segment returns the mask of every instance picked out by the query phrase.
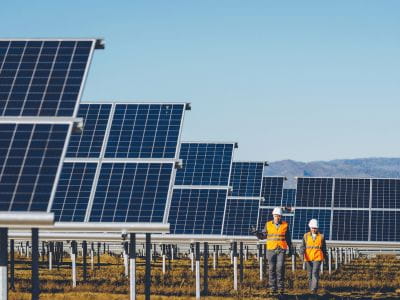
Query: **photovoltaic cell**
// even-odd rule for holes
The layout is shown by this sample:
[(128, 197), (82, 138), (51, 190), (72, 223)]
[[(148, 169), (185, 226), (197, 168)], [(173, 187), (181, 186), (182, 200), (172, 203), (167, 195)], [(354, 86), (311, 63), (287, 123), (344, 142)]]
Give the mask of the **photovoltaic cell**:
[(227, 189), (174, 189), (171, 204), (169, 216), (170, 230), (171, 234), (221, 234), (225, 203), (227, 195)]
[(259, 206), (259, 200), (239, 199), (232, 198), (228, 198), (225, 212), (224, 231), (224, 235), (246, 236), (250, 235), (251, 226), (257, 227), (257, 221)]
[(262, 189), (262, 197), (264, 197), (264, 201), (262, 203), (263, 206), (281, 206), (282, 204), (283, 188), (284, 177), (265, 177), (263, 178)]
[(369, 215), (369, 210), (334, 210), (333, 214), (332, 227), (332, 233), (331, 240), (356, 241), (368, 241)]
[(53, 203), (52, 211), (55, 215), (55, 221), (66, 221), (83, 222), (85, 217), (87, 207), (92, 187), (97, 165), (97, 163), (64, 163), (57, 187), (57, 189)]
[(369, 208), (370, 188), (370, 179), (364, 179), (342, 178), (335, 178), (334, 197), (334, 206), (337, 207), (362, 208)]
[(81, 40), (77, 41), (69, 40), (20, 40), (16, 41), (6, 40), (0, 40), (0, 116), (73, 116), (91, 54), (94, 48), (95, 40)]
[(310, 230), (308, 224), (311, 219), (317, 219), (319, 223), (319, 231), (323, 233), (326, 239), (330, 239), (330, 230), (331, 214), (331, 210), (325, 209), (320, 210), (316, 209), (296, 209), (294, 215), (294, 224), (292, 232), (292, 239), (302, 239), (304, 234)]
[(400, 179), (372, 179), (372, 208), (393, 208), (400, 209)]
[(333, 178), (313, 178), (301, 177), (297, 179), (296, 205), (298, 207), (331, 207), (332, 202), (333, 184)]
[(117, 104), (115, 110), (105, 154), (106, 158), (175, 158), (177, 155), (177, 147), (185, 104)]
[(170, 181), (174, 164), (172, 163), (103, 163), (102, 165), (89, 221), (94, 222), (162, 222), (168, 194)]
[(372, 211), (371, 222), (371, 241), (400, 242), (400, 211)]
[(111, 109), (111, 104), (82, 104), (79, 106), (78, 117), (83, 118), (83, 129), (81, 133), (72, 133), (71, 136), (66, 156), (69, 157), (91, 158), (100, 157), (102, 147)]
[(70, 127), (68, 124), (0, 124), (0, 211), (46, 211), (51, 195), (52, 190), (62, 154)]
[(238, 196), (243, 197), (260, 197), (263, 174), (264, 164), (263, 162), (232, 162), (232, 169), (230, 179), (230, 186), (232, 186), (232, 197)]
[(282, 206), (287, 207), (292, 207), (295, 205), (296, 189), (283, 189)]
[(197, 185), (220, 186), (228, 186), (234, 145), (233, 143), (228, 144), (218, 143), (182, 143), (181, 145), (179, 158), (183, 160), (183, 167), (176, 172), (175, 185)]

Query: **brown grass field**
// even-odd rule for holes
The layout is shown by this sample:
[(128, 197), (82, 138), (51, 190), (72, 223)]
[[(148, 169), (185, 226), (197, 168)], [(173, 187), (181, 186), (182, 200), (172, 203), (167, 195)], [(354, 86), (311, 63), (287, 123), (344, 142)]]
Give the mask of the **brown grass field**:
[[(307, 295), (307, 283), (306, 272), (300, 269), (302, 264), (298, 261), (296, 273), (292, 273), (290, 261), (287, 262), (286, 279), (286, 294), (280, 299), (400, 299), (400, 259), (390, 255), (383, 255), (373, 259), (360, 258), (334, 272), (330, 276), (326, 270), (321, 278), (319, 294), (315, 296)], [(70, 300), (97, 299), (102, 300), (129, 299), (129, 281), (123, 274), (122, 258), (104, 255), (101, 258), (101, 268), (92, 270), (88, 264), (88, 283), (81, 283), (82, 277), (81, 257), (78, 261), (78, 285), (74, 290), (71, 283), (71, 275), (70, 260), (65, 260), (63, 265), (50, 271), (45, 263), (41, 263), (40, 272), (41, 292), (41, 299), (51, 300)], [(219, 266), (214, 272), (210, 258), (209, 279), (209, 295), (206, 299), (276, 299), (266, 290), (267, 280), (259, 281), (258, 262), (254, 257), (245, 262), (244, 279), (237, 293), (233, 289), (233, 268), (228, 257), (220, 257)], [(171, 268), (164, 276), (161, 271), (161, 258), (152, 264), (152, 299), (193, 299), (195, 294), (195, 281), (194, 274), (190, 269), (190, 259), (185, 259), (171, 261)], [(30, 299), (30, 262), (24, 258), (17, 256), (15, 275), (16, 290), (10, 292), (10, 299), (15, 300)], [(138, 299), (143, 299), (144, 283), (144, 261), (138, 258), (137, 275), (137, 290), (139, 295)]]

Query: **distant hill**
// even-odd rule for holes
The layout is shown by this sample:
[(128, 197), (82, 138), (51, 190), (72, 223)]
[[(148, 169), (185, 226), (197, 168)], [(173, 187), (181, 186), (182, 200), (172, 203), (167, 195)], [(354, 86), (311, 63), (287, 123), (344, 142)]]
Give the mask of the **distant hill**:
[(318, 161), (305, 163), (291, 160), (285, 160), (273, 162), (270, 162), (265, 173), (266, 176), (286, 176), (289, 180), (285, 183), (285, 187), (295, 187), (295, 182), (294, 177), (301, 176), (305, 176), (316, 177), (320, 176), (335, 177), (365, 177), (388, 178), (400, 178), (400, 158), (361, 158), (359, 159), (347, 159), (327, 161)]

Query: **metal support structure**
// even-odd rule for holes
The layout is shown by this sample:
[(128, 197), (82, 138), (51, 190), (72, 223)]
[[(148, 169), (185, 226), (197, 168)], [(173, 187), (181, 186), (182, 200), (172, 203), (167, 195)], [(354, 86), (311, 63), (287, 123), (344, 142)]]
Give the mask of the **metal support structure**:
[(335, 270), (339, 269), (338, 268), (338, 248), (336, 248), (334, 249), (335, 261)]
[(83, 267), (83, 282), (86, 282), (87, 280), (87, 243), (88, 242), (84, 241), (82, 243), (82, 249)]
[(124, 270), (125, 274), (124, 272), (125, 277), (128, 277), (129, 275), (129, 259), (128, 254), (129, 246), (128, 242), (124, 242), (123, 245), (123, 254)]
[(151, 284), (151, 235), (150, 233), (146, 233), (146, 256), (145, 261), (146, 259), (145, 272), (145, 300), (150, 300)]
[(237, 255), (238, 257), (237, 248), (237, 243), (236, 240), (233, 244), (232, 251), (231, 251), (233, 259), (234, 275), (234, 281), (233, 279), (234, 285), (234, 290), (237, 291), (238, 289), (238, 266)]
[(10, 290), (16, 291), (15, 290), (15, 256), (14, 241), (12, 238), (10, 241), (10, 287), (9, 285)]
[(191, 266), (191, 270), (193, 273), (194, 269), (194, 253), (193, 244), (191, 244), (190, 247), (190, 252)]
[(328, 272), (330, 276), (332, 272), (332, 250), (330, 247), (328, 250)]
[(32, 295), (31, 299), (34, 300), (39, 300), (40, 295), (40, 291), (39, 270), (39, 230), (36, 228), (32, 228), (31, 231), (32, 237), (31, 235), (32, 249), (32, 275), (31, 273), (32, 279), (32, 289), (31, 293)]
[(77, 247), (77, 243), (76, 241), (72, 241), (71, 244), (71, 256), (72, 274), (72, 285), (74, 289), (76, 286), (76, 263)]
[(8, 290), (7, 281), (8, 273), (7, 269), (8, 265), (8, 229), (6, 228), (0, 228), (0, 299), (8, 300)]
[(263, 279), (263, 261), (262, 246), (260, 243), (258, 246), (258, 250), (259, 266), (259, 278), (261, 282)]
[(136, 300), (136, 235), (133, 233), (131, 233), (130, 236), (129, 250), (130, 272), (130, 300)]
[(94, 268), (94, 244), (92, 241), (91, 246), (90, 253), (91, 269), (93, 272)]
[(239, 279), (240, 283), (243, 283), (244, 275), (244, 259), (243, 246), (243, 242), (240, 242), (239, 251), (239, 258), (240, 264), (239, 275)]
[(100, 254), (101, 244), (102, 243), (98, 242), (97, 247), (97, 268), (100, 269)]
[(53, 260), (54, 246), (54, 242), (50, 242), (48, 246), (48, 262), (49, 270), (52, 270)]
[(166, 270), (166, 245), (164, 244), (161, 245), (162, 257), (162, 274), (165, 274)]
[(196, 242), (195, 247), (195, 253), (196, 265), (195, 269), (196, 279), (196, 299), (200, 299), (200, 243), (198, 242)]
[(208, 268), (209, 250), (209, 246), (208, 242), (204, 242), (203, 256), (204, 258), (204, 271), (203, 278), (204, 276), (203, 285), (203, 296), (207, 296), (208, 294)]

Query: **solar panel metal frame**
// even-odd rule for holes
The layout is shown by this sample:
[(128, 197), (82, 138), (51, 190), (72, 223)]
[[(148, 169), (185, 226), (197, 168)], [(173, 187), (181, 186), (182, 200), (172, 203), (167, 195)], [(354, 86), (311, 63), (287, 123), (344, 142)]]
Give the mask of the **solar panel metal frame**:
[[(180, 161), (178, 156), (180, 147), (180, 142), (185, 114), (185, 111), (191, 110), (190, 103), (184, 102), (135, 102), (127, 100), (125, 101), (83, 101), (79, 104), (89, 105), (91, 104), (104, 105), (111, 105), (111, 109), (109, 115), (107, 124), (99, 157), (90, 158), (86, 157), (66, 157), (63, 162), (97, 162), (97, 167), (88, 203), (84, 220), (85, 223), (90, 223), (90, 219), (96, 191), (101, 169), (102, 163), (173, 163), (176, 165)], [(177, 142), (177, 147), (174, 158), (106, 158), (105, 153), (110, 131), (114, 116), (116, 106), (121, 104), (124, 105), (183, 105), (182, 115)], [(174, 167), (172, 172), (169, 185), (169, 189), (162, 223), (167, 223), (169, 210), (173, 189), (173, 184), (175, 179), (176, 167)]]
[[(81, 119), (77, 118), (76, 119), (77, 111), (86, 81), (88, 72), (91, 65), (93, 54), (95, 49), (103, 49), (104, 47), (103, 40), (95, 38), (42, 38), (0, 38), (0, 42), (25, 41), (23, 42), (35, 41), (39, 41), (43, 42), (48, 41), (72, 41), (76, 42), (83, 41), (93, 41), (92, 46), (88, 58), (80, 86), (72, 117), (46, 116), (4, 116), (0, 117), (0, 123), (5, 124), (63, 124), (68, 125), (69, 128), (65, 139), (63, 148), (58, 165), (57, 171), (55, 175), (53, 185), (47, 207), (46, 212), (50, 212), (51, 206), (53, 202), (56, 191), (57, 185), (61, 172), (62, 167), (66, 154), (69, 141), (74, 125), (81, 122)], [(100, 48), (99, 45), (103, 45)]]

